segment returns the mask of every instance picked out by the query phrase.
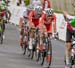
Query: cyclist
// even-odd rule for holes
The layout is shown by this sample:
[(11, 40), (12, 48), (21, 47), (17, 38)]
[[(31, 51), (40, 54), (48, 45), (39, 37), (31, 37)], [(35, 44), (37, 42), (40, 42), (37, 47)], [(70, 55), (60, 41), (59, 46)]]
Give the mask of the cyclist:
[(20, 14), (19, 26), (20, 28), (20, 45), (22, 48), (23, 50), (23, 44), (22, 46), (23, 40), (24, 28), (24, 26), (28, 26), (29, 25), (28, 22), (28, 11), (27, 7), (23, 7), (25, 8), (22, 8), (19, 14)]
[(50, 8), (51, 8), (51, 5), (50, 0), (43, 0), (43, 9)]
[(68, 14), (67, 12), (63, 12), (63, 14), (64, 18), (67, 23), (66, 38), (66, 64), (65, 68), (70, 68), (71, 64), (70, 60), (71, 58), (70, 54), (71, 50), (71, 40), (73, 35), (75, 38), (75, 19), (73, 19), (73, 17), (69, 15)]
[[(56, 31), (56, 15), (54, 13), (52, 8), (48, 8), (44, 10), (40, 19), (40, 23), (44, 26), (44, 29), (41, 29), (44, 31), (45, 30), (46, 33), (50, 33), (52, 36), (52, 32), (53, 32), (53, 36), (56, 36), (57, 32)], [(53, 31), (54, 29), (54, 33)], [(52, 30), (52, 28), (53, 28), (53, 29)]]
[[(29, 25), (30, 29), (32, 28), (37, 29), (35, 28), (39, 28), (40, 23), (39, 22), (39, 18), (41, 17), (42, 11), (43, 10), (42, 6), (37, 6), (35, 7), (30, 11), (29, 16), (29, 21), (30, 27)], [(30, 41), (32, 44), (31, 40), (32, 42), (32, 35), (30, 33)], [(30, 46), (30, 45), (29, 44), (29, 46)], [(34, 50), (35, 50), (35, 49), (34, 48)]]
[[(39, 28), (40, 28), (41, 31), (40, 33), (41, 33), (41, 37), (43, 37), (42, 39), (44, 39), (44, 37), (47, 37), (45, 38), (47, 42), (48, 41), (48, 43), (47, 44), (49, 44), (51, 40), (49, 39), (53, 37), (55, 38), (57, 37), (57, 32), (56, 32), (56, 15), (54, 13), (52, 8), (46, 8), (46, 9), (44, 9), (44, 11), (42, 12), (42, 14), (39, 20), (40, 26)], [(50, 52), (48, 54), (49, 57), (48, 58), (51, 58), (51, 51), (49, 46), (43, 47), (44, 46), (45, 41), (43, 41), (41, 42), (41, 40), (40, 40), (40, 45), (38, 47), (39, 50), (43, 50), (44, 48), (46, 48), (44, 55), (43, 55), (43, 62), (40, 64), (43, 65), (45, 57), (46, 58), (47, 52)], [(47, 68), (49, 68), (50, 65), (50, 59), (48, 60), (49, 61), (48, 66)], [(48, 38), (48, 40), (46, 38)], [(47, 48), (49, 48), (47, 49)], [(41, 39), (41, 38), (40, 38)]]
[[(6, 17), (7, 12), (9, 15), (8, 20), (10, 20), (11, 14), (11, 13), (8, 9), (8, 8), (5, 3), (4, 1), (0, 1), (0, 13), (1, 11), (0, 16), (3, 20), (4, 20), (8, 19)], [(8, 23), (6, 22), (7, 21), (3, 22), (3, 32), (4, 35), (5, 28), (5, 23)], [(5, 38), (5, 36), (3, 35), (3, 38)]]

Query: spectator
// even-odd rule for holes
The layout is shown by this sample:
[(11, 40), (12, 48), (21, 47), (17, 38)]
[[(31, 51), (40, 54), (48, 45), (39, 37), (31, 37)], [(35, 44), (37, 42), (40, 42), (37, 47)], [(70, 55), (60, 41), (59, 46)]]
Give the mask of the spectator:
[(43, 0), (43, 9), (50, 8), (51, 8), (51, 4), (50, 0)]

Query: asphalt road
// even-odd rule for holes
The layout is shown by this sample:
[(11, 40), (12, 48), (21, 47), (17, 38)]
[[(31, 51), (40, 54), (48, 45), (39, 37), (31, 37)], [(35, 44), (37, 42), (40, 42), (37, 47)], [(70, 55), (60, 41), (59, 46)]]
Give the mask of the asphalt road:
[[(27, 57), (22, 55), (23, 52), (22, 51), (19, 45), (19, 32), (17, 27), (13, 25), (7, 24), (6, 27), (5, 33), (5, 37), (3, 45), (0, 44), (0, 68), (43, 68), (44, 66), (43, 67), (38, 63), (34, 60), (36, 59), (32, 60), (28, 59)], [(64, 68), (64, 59), (65, 47), (65, 43), (60, 41), (54, 40), (52, 42), (53, 47), (52, 45), (53, 51), (52, 63), (51, 68)]]

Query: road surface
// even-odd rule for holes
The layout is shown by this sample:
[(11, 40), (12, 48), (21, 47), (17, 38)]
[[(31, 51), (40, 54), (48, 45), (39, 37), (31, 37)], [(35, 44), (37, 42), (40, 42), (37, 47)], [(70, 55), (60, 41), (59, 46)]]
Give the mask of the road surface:
[[(23, 53), (19, 45), (19, 31), (17, 27), (13, 25), (9, 24), (7, 24), (6, 27), (5, 33), (5, 37), (3, 45), (0, 44), (0, 68), (43, 68), (44, 66), (43, 67), (38, 63), (34, 60), (31, 60), (21, 54)], [(53, 51), (52, 63), (51, 68), (64, 68), (64, 59), (65, 47), (65, 43), (60, 41), (54, 40), (52, 42), (53, 47), (52, 45)]]

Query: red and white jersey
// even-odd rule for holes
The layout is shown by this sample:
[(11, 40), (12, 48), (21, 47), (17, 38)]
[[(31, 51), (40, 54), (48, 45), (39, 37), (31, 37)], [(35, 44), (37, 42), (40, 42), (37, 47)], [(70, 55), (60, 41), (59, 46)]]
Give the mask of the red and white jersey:
[(56, 16), (57, 15), (53, 14), (50, 20), (47, 20), (46, 16), (47, 18), (46, 13), (47, 12), (43, 11), (42, 16), (40, 18), (40, 22), (44, 24), (46, 27), (47, 31), (52, 32), (52, 23), (56, 23)]
[(29, 20), (32, 21), (32, 22), (36, 28), (39, 24), (39, 18), (42, 16), (37, 14), (36, 15), (35, 11), (32, 10), (29, 14)]
[(19, 17), (22, 18), (29, 16), (27, 14), (27, 8), (25, 6), (23, 9), (22, 7), (19, 13)]

